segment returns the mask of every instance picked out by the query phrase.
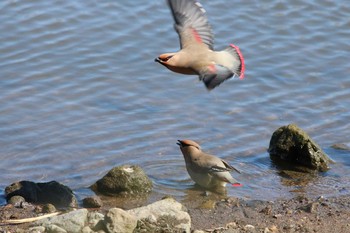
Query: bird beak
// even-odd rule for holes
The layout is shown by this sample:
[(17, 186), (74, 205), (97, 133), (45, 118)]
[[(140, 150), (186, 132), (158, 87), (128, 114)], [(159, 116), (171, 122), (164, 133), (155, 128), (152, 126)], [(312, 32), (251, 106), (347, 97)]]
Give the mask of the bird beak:
[(175, 143), (181, 147), (182, 145), (181, 141), (179, 140), (177, 141), (179, 142)]
[(161, 60), (158, 56), (157, 59), (156, 57), (154, 61), (160, 63), (161, 63)]

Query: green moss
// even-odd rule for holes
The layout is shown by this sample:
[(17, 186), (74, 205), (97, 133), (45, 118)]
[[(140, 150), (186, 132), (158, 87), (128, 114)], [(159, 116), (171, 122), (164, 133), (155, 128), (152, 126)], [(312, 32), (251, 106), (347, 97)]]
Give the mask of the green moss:
[(269, 151), (271, 158), (276, 159), (276, 158), (305, 166), (309, 168), (321, 171), (327, 171), (329, 168), (329, 164), (331, 161), (328, 157), (316, 143), (310, 138), (308, 134), (296, 125), (294, 123), (289, 125), (281, 127), (274, 132), (271, 138), (269, 147)]
[(108, 195), (123, 195), (149, 193), (152, 189), (152, 182), (140, 167), (138, 166), (123, 165), (123, 166), (116, 167), (112, 169), (101, 179), (96, 182), (92, 187), (92, 189), (101, 193)]

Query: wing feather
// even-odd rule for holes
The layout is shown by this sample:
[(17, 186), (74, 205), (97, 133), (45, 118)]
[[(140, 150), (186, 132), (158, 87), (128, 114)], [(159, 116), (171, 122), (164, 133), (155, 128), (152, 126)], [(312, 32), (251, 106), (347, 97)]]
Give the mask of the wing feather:
[(198, 42), (203, 43), (207, 45), (209, 49), (213, 49), (213, 39), (214, 39), (211, 27), (206, 16), (206, 12), (200, 3), (194, 0), (168, 0), (168, 4), (171, 10), (175, 23), (174, 27), (179, 35), (181, 49), (190, 45), (194, 42)]

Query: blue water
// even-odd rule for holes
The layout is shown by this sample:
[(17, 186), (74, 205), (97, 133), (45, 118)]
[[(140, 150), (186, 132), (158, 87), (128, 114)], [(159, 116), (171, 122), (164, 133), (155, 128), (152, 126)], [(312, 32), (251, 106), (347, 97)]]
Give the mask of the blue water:
[[(165, 1), (93, 1), (89, 0), (69, 1), (18, 1), (2, 0), (0, 7), (0, 191), (13, 182), (23, 180), (42, 182), (56, 180), (72, 188), (80, 198), (92, 194), (87, 187), (103, 176), (112, 167), (124, 164), (136, 164), (141, 166), (155, 183), (153, 195), (170, 194), (183, 201), (194, 186), (187, 173), (182, 156), (176, 144), (177, 139), (192, 139), (200, 143), (204, 151), (220, 156), (243, 172), (233, 175), (244, 184), (244, 188), (229, 188), (227, 195), (255, 199), (272, 199), (296, 195), (301, 192), (307, 195), (325, 195), (334, 196), (349, 192), (350, 177), (349, 150), (332, 150), (331, 145), (338, 143), (350, 144), (350, 62), (350, 6), (347, 1), (245, 1), (201, 1), (206, 10), (215, 35), (215, 49), (222, 49), (232, 42), (240, 47), (246, 62), (245, 80), (232, 79), (209, 93), (196, 77), (172, 73), (153, 61), (159, 54), (179, 50), (178, 36), (173, 29), (173, 20)], [(336, 162), (329, 171), (295, 183), (287, 182), (270, 160), (266, 151), (273, 131), (279, 127), (291, 123), (296, 123), (308, 133)], [(2, 195), (0, 202), (5, 203)]]

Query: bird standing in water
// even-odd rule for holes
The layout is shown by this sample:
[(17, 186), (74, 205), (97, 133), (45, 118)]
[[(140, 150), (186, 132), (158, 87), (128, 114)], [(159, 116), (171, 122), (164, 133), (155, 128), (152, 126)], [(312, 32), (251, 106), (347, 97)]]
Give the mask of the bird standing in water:
[(222, 51), (213, 51), (213, 35), (211, 27), (208, 22), (206, 12), (200, 3), (194, 0), (168, 0), (168, 4), (171, 10), (175, 22), (174, 26), (179, 36), (181, 49), (178, 52), (161, 54), (155, 61), (163, 65), (173, 72), (184, 74), (195, 74), (199, 75), (199, 79), (202, 80), (209, 91), (234, 75), (243, 80), (245, 68), (243, 55), (238, 47), (232, 44)]
[(191, 178), (199, 185), (205, 188), (220, 188), (225, 187), (228, 182), (234, 186), (241, 186), (241, 184), (235, 179), (231, 176), (230, 171), (234, 170), (239, 173), (239, 171), (225, 161), (215, 156), (206, 153), (202, 151), (198, 143), (191, 140), (178, 140), (178, 145), (179, 145), (185, 160), (187, 170)]

